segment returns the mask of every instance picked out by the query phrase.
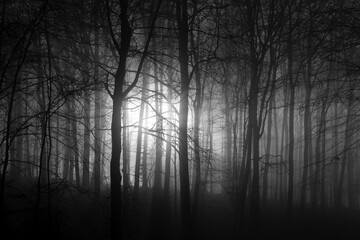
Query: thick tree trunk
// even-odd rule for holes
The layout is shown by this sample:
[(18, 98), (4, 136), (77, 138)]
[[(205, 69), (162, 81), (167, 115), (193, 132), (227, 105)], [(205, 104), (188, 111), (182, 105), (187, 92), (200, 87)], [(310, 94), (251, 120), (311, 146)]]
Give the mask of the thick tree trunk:
[(120, 89), (116, 88), (116, 92), (114, 92), (113, 105), (113, 111), (111, 128), (112, 140), (112, 153), (110, 165), (111, 189), (111, 237), (113, 240), (117, 239), (121, 239), (121, 198), (122, 194), (121, 189), (121, 179), (120, 166), (121, 142), (121, 88), (119, 85)]
[(121, 139), (122, 130), (121, 117), (121, 111), (123, 99), (123, 85), (125, 82), (126, 69), (127, 55), (130, 47), (130, 43), (132, 34), (127, 15), (128, 1), (126, 0), (122, 0), (120, 3), (121, 11), (120, 15), (121, 23), (121, 34), (120, 36), (121, 40), (119, 52), (120, 57), (118, 67), (115, 76), (115, 82), (113, 96), (113, 112), (111, 122), (112, 149), (110, 165), (111, 195), (111, 238), (114, 240), (122, 239), (121, 213), (122, 203), (122, 195), (121, 184), (122, 176), (120, 170), (120, 159), (122, 142)]
[(177, 17), (179, 29), (179, 56), (181, 80), (180, 87), (180, 100), (179, 123), (179, 154), (180, 176), (180, 193), (181, 215), (181, 219), (183, 238), (186, 239), (190, 238), (190, 234), (192, 231), (192, 225), (190, 201), (189, 171), (188, 166), (188, 141), (187, 137), (188, 125), (188, 108), (189, 86), (190, 84), (188, 72), (188, 12), (187, 0), (177, 0)]

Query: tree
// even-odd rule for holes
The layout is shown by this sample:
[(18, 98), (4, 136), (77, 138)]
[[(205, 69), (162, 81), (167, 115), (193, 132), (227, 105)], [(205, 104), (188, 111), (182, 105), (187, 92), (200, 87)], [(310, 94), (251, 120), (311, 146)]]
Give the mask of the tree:
[(122, 105), (125, 98), (128, 94), (136, 85), (138, 81), (141, 69), (145, 59), (152, 35), (158, 11), (159, 11), (162, 1), (160, 0), (157, 6), (150, 28), (149, 34), (145, 44), (144, 51), (140, 60), (134, 80), (125, 90), (124, 88), (127, 65), (127, 59), (132, 36), (132, 31), (128, 17), (128, 12), (129, 2), (126, 0), (122, 0), (120, 3), (120, 20), (121, 22), (120, 45), (114, 33), (113, 27), (111, 23), (110, 8), (109, 2), (107, 0), (107, 14), (110, 34), (112, 42), (114, 45), (119, 56), (118, 66), (114, 78), (114, 90), (111, 94), (113, 102), (113, 110), (111, 122), (112, 149), (110, 165), (111, 197), (111, 235), (112, 239), (120, 239), (122, 235), (121, 232), (121, 209), (122, 193), (121, 186), (122, 176), (120, 172), (120, 159), (122, 140), (121, 142), (122, 127), (121, 120)]

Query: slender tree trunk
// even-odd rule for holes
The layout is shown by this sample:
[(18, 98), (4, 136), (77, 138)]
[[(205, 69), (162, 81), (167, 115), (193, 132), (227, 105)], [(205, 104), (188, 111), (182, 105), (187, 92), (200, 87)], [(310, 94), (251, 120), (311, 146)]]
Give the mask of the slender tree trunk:
[(315, 149), (315, 169), (313, 178), (313, 182), (311, 190), (313, 195), (314, 197), (315, 195), (315, 201), (313, 201), (311, 202), (311, 206), (313, 214), (315, 214), (318, 203), (318, 188), (320, 180), (320, 173), (321, 153), (321, 145), (320, 147), (321, 142), (321, 138), (322, 134), (321, 135), (322, 127), (322, 116), (320, 116), (320, 120), (318, 123), (316, 140)]
[(209, 176), (210, 174), (209, 181), (210, 181), (209, 186), (210, 189), (209, 190), (212, 195), (213, 191), (213, 168), (214, 168), (212, 159), (213, 153), (213, 148), (214, 150), (213, 143), (213, 128), (214, 124), (213, 115), (212, 97), (214, 84), (211, 85), (211, 86), (209, 98), (208, 103), (208, 109), (207, 113), (208, 123), (208, 128), (209, 144), (208, 161), (207, 168), (210, 168), (210, 171)]
[(355, 209), (357, 205), (355, 199), (356, 201), (355, 195), (356, 189), (354, 188), (355, 184), (354, 177), (355, 158), (354, 154), (355, 150), (352, 147), (354, 140), (354, 133), (356, 124), (354, 118), (355, 120), (354, 112), (355, 112), (354, 108), (355, 102), (355, 96), (354, 94), (356, 86), (355, 85), (354, 80), (351, 80), (349, 88), (350, 88), (349, 96), (348, 111), (348, 115), (346, 125), (345, 148), (346, 146), (345, 154), (347, 155), (346, 160), (347, 158), (347, 195), (348, 205), (350, 209)]
[(268, 113), (267, 130), (267, 137), (266, 148), (265, 163), (263, 176), (263, 180), (262, 189), (263, 187), (262, 196), (262, 201), (264, 205), (266, 201), (268, 196), (268, 176), (269, 172), (270, 156), (271, 152), (272, 132), (272, 114), (273, 108), (272, 108), (275, 97), (273, 93), (270, 100), (270, 108)]
[(165, 231), (161, 227), (169, 222), (165, 219), (165, 214), (164, 211), (168, 210), (164, 208), (164, 203), (162, 187), (162, 145), (163, 133), (162, 110), (162, 102), (161, 98), (162, 92), (159, 88), (160, 83), (158, 80), (159, 75), (158, 70), (156, 66), (154, 66), (155, 84), (155, 100), (156, 122), (156, 128), (155, 151), (155, 162), (154, 179), (154, 183), (152, 195), (151, 218), (151, 239), (156, 238), (162, 239), (167, 237), (164, 235)]
[[(170, 73), (169, 76), (169, 80), (168, 95), (168, 123), (168, 127), (166, 139), (166, 145), (165, 162), (165, 166), (164, 187), (164, 201), (166, 202), (170, 202), (170, 184), (171, 164), (171, 157), (173, 126), (172, 127), (173, 122), (172, 120), (173, 116), (172, 107), (172, 91), (171, 87), (172, 83), (172, 73)], [(172, 65), (171, 63), (170, 66)]]
[[(147, 154), (148, 144), (148, 134), (146, 131), (144, 134), (144, 143), (142, 156), (142, 186), (145, 192), (147, 191), (148, 186), (148, 182), (147, 165), (147, 158), (148, 152)], [(146, 104), (145, 109), (145, 119), (149, 118), (148, 117), (148, 108), (149, 108)]]
[(156, 121), (156, 144), (155, 142), (156, 148), (155, 164), (154, 181), (154, 192), (155, 192), (160, 195), (162, 184), (162, 143), (163, 133), (162, 112), (162, 106), (160, 95), (162, 94), (160, 90), (159, 89), (158, 72), (156, 68), (155, 69), (155, 99)]
[(95, 122), (94, 126), (95, 130), (94, 147), (94, 168), (93, 172), (94, 176), (94, 190), (96, 195), (100, 195), (101, 183), (101, 148), (102, 133), (101, 124), (101, 108), (102, 94), (100, 90), (95, 90), (95, 104), (94, 117)]
[(13, 148), (15, 151), (13, 155), (13, 160), (16, 160), (12, 163), (12, 167), (10, 169), (10, 175), (12, 179), (16, 181), (20, 179), (20, 175), (24, 173), (22, 173), (23, 157), (23, 131), (21, 126), (23, 121), (22, 113), (23, 109), (22, 93), (18, 91), (20, 91), (22, 84), (19, 82), (17, 85), (17, 92), (15, 98), (15, 102), (14, 106), (15, 108), (13, 114), (13, 132), (17, 132), (15, 138), (14, 136), (14, 141)]
[(73, 143), (72, 145), (74, 153), (74, 159), (76, 183), (77, 186), (80, 186), (80, 176), (79, 157), (79, 153), (77, 133), (77, 129), (76, 114), (75, 106), (72, 106), (71, 112), (72, 112), (73, 121), (71, 122), (72, 124), (72, 138)]
[(284, 106), (285, 104), (283, 111), (283, 121), (281, 141), (281, 153), (282, 161), (280, 167), (280, 176), (279, 197), (281, 202), (285, 201), (285, 195), (286, 191), (285, 190), (287, 186), (287, 180), (286, 182), (287, 177), (286, 175), (287, 165), (285, 160), (289, 142), (289, 126), (288, 128), (289, 123), (288, 118), (289, 120), (289, 107), (287, 103), (289, 100), (289, 94), (288, 85), (284, 79), (284, 92), (283, 90), (284, 98)]
[(95, 88), (94, 93), (94, 138), (94, 168), (93, 166), (94, 190), (96, 195), (99, 196), (101, 187), (101, 138), (102, 133), (101, 126), (101, 113), (102, 105), (101, 103), (103, 98), (100, 86), (100, 79), (99, 68), (97, 65), (99, 61), (99, 53), (100, 49), (99, 44), (100, 43), (99, 38), (100, 33), (99, 32), (100, 15), (99, 11), (100, 5), (100, 0), (93, 0), (93, 9), (94, 15), (93, 19), (94, 41), (93, 58), (94, 62), (93, 66), (94, 70), (94, 74), (93, 76)]
[[(324, 212), (326, 205), (326, 185), (325, 181), (326, 177), (326, 129), (327, 131), (326, 124), (326, 118), (327, 108), (326, 103), (327, 105), (327, 99), (323, 102), (322, 111), (322, 117), (323, 115), (322, 122), (322, 127), (323, 125), (322, 134), (322, 142), (321, 161), (321, 180), (320, 178), (321, 188), (320, 200), (321, 208), (322, 212)], [(327, 87), (326, 92), (330, 89)], [(329, 83), (328, 81), (327, 86)]]
[[(55, 146), (55, 177), (58, 178), (59, 176), (59, 170), (60, 160), (59, 162), (60, 154), (60, 149), (59, 145), (60, 139), (60, 118), (58, 114), (56, 117), (56, 136), (57, 138)], [(30, 158), (30, 150), (26, 152), (28, 152)], [(30, 176), (31, 174), (31, 169), (30, 171)], [(30, 142), (26, 143), (29, 144), (29, 143)], [(28, 141), (30, 140), (29, 138)]]
[(275, 200), (279, 200), (279, 180), (280, 180), (279, 176), (281, 173), (279, 170), (283, 164), (282, 162), (282, 158), (278, 156), (280, 156), (279, 148), (279, 144), (280, 138), (279, 140), (278, 122), (278, 118), (276, 110), (277, 109), (276, 105), (276, 101), (273, 101), (273, 110), (274, 128), (274, 133), (275, 147), (274, 152), (275, 150), (276, 162), (276, 167), (275, 186), (275, 191), (274, 196), (275, 194)]
[(226, 175), (225, 181), (225, 185), (226, 191), (230, 191), (231, 187), (232, 165), (231, 162), (232, 158), (232, 134), (231, 129), (232, 131), (231, 115), (229, 95), (229, 91), (227, 86), (226, 85), (224, 90), (225, 106), (225, 135), (224, 148), (225, 154), (224, 152), (225, 170), (224, 168)]
[(262, 196), (262, 201), (264, 205), (266, 201), (268, 196), (268, 176), (269, 172), (270, 156), (271, 151), (272, 135), (272, 127), (273, 115), (272, 117), (273, 108), (275, 100), (275, 94), (274, 92), (276, 80), (276, 74), (277, 66), (275, 62), (276, 58), (274, 46), (271, 46), (270, 51), (270, 65), (268, 75), (268, 82), (272, 81), (272, 84), (270, 94), (269, 108), (267, 116), (268, 117), (267, 126), (267, 137), (265, 153), (266, 153), (265, 158), (265, 162), (263, 178), (263, 182), (262, 189), (263, 187)]
[(127, 101), (123, 99), (122, 114), (123, 112), (122, 119), (123, 123), (122, 134), (123, 141), (122, 142), (122, 149), (123, 147), (122, 155), (123, 165), (122, 169), (123, 181), (123, 185), (124, 193), (127, 194), (130, 186), (130, 177), (129, 173), (130, 157), (130, 150), (129, 141), (128, 126), (129, 119), (127, 111)]
[[(71, 128), (70, 119), (66, 118), (64, 119), (65, 121), (66, 122), (64, 132), (65, 130), (65, 136), (67, 136), (67, 146), (65, 146), (65, 153), (63, 163), (63, 178), (66, 180), (70, 179), (69, 178), (69, 169), (71, 158), (71, 142), (69, 142), (71, 138), (68, 136), (71, 136)], [(70, 111), (70, 106), (68, 100), (65, 104), (66, 112), (69, 113)]]
[[(301, 209), (304, 209), (306, 202), (306, 197), (308, 182), (308, 178), (309, 166), (311, 162), (312, 164), (312, 128), (311, 117), (310, 104), (312, 87), (311, 86), (310, 79), (308, 79), (312, 76), (308, 74), (308, 78), (306, 86), (305, 106), (304, 115), (304, 150), (302, 179), (301, 184), (302, 182), (301, 189)], [(311, 67), (309, 65), (308, 69)]]
[(142, 147), (143, 127), (143, 126), (145, 107), (146, 94), (148, 82), (148, 78), (147, 74), (149, 73), (149, 68), (145, 66), (144, 67), (144, 72), (143, 76), (142, 89), (141, 102), (139, 116), (139, 126), (137, 138), (136, 156), (135, 163), (135, 173), (134, 186), (134, 190), (137, 192), (139, 188), (140, 182), (140, 174), (141, 156), (142, 150), (141, 152)]
[(332, 158), (333, 164), (333, 177), (332, 175), (333, 181), (333, 200), (334, 206), (335, 208), (339, 208), (337, 200), (338, 200), (338, 195), (339, 171), (339, 163), (340, 157), (339, 159), (338, 140), (338, 123), (339, 125), (338, 118), (339, 118), (338, 111), (338, 103), (336, 98), (334, 104), (334, 108), (333, 126), (332, 139), (333, 155), (334, 157)]
[[(249, 128), (251, 137), (248, 140), (248, 145), (253, 147), (248, 147), (248, 158), (250, 157), (253, 163), (251, 187), (251, 214), (253, 227), (255, 231), (258, 227), (260, 211), (260, 177), (259, 173), (260, 151), (260, 124), (262, 124), (258, 121), (258, 103), (260, 80), (260, 76), (259, 72), (261, 71), (260, 64), (260, 60), (257, 55), (257, 46), (256, 27), (255, 18), (258, 14), (256, 10), (258, 3), (252, 3), (255, 5), (248, 5), (249, 9), (247, 19), (250, 29), (250, 50), (251, 82), (249, 91), (248, 110), (248, 128)], [(261, 112), (260, 108), (259, 112)]]
[(197, 210), (199, 197), (201, 177), (201, 172), (200, 143), (200, 138), (199, 134), (200, 130), (201, 112), (202, 106), (202, 91), (200, 71), (199, 72), (198, 66), (195, 71), (196, 91), (196, 95), (194, 103), (194, 145), (195, 175), (194, 190), (193, 194), (192, 217), (196, 217)]
[(90, 154), (90, 128), (91, 130), (90, 121), (90, 95), (89, 91), (85, 91), (84, 96), (84, 109), (85, 113), (84, 124), (84, 141), (83, 158), (83, 162), (82, 185), (85, 189), (89, 189), (89, 174)]
[[(354, 99), (354, 88), (350, 87), (349, 90), (349, 95), (347, 107), (347, 112), (345, 130), (345, 135), (344, 146), (343, 155), (341, 161), (341, 166), (339, 180), (337, 194), (337, 204), (336, 204), (338, 208), (341, 208), (342, 206), (343, 188), (345, 175), (346, 167), (349, 171), (348, 174), (352, 174), (349, 166), (349, 159), (350, 155), (349, 152), (351, 151), (350, 147), (351, 139), (351, 135), (354, 133), (351, 133), (351, 120), (353, 116), (352, 115), (352, 107)], [(351, 188), (347, 190), (351, 192)], [(349, 177), (348, 176), (348, 181), (349, 181)], [(350, 180), (352, 180), (351, 178), (350, 176)], [(349, 198), (349, 202), (350, 204), (350, 200)]]
[[(295, 118), (294, 114), (295, 110), (295, 85), (292, 74), (293, 66), (292, 40), (292, 25), (290, 19), (290, 24), (289, 28), (290, 30), (287, 41), (288, 47), (287, 53), (288, 61), (288, 79), (290, 90), (289, 114), (289, 144), (288, 161), (289, 165), (288, 195), (287, 204), (288, 218), (290, 222), (292, 218), (293, 201), (294, 173), (294, 124)], [(291, 4), (289, 13), (291, 17)]]

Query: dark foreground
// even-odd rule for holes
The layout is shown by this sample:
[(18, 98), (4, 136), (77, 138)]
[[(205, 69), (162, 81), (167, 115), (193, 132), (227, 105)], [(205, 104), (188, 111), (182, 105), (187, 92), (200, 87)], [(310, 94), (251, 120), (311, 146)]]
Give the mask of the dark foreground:
[[(33, 237), (37, 239), (110, 239), (110, 208), (108, 195), (105, 191), (102, 196), (96, 196), (92, 193), (66, 185), (62, 185), (52, 191), (50, 195), (43, 188), (40, 194), (40, 201), (38, 201), (36, 188), (14, 188), (7, 191), (6, 200), (6, 221), (2, 226), (2, 236), (6, 233), (7, 239), (27, 239)], [(234, 212), (232, 204), (225, 194), (203, 195), (198, 211), (197, 217), (194, 221), (194, 231), (190, 238), (199, 239), (266, 239), (270, 238), (293, 239), (360, 239), (360, 211), (344, 209), (338, 211), (327, 209), (314, 213), (307, 209), (305, 212), (300, 212), (295, 206), (292, 223), (287, 220), (285, 209), (282, 204), (275, 202), (270, 203), (262, 207), (260, 220), (258, 226), (252, 226), (247, 220), (242, 230), (234, 222)], [(137, 200), (133, 199), (134, 194), (129, 189), (128, 196), (125, 202), (123, 226), (124, 239), (172, 239), (177, 240), (182, 238), (179, 217), (179, 211), (174, 210), (174, 206), (180, 204), (172, 199), (172, 204), (160, 204), (161, 208), (155, 212), (151, 212), (151, 196), (141, 193)], [(49, 196), (52, 201), (47, 201)]]

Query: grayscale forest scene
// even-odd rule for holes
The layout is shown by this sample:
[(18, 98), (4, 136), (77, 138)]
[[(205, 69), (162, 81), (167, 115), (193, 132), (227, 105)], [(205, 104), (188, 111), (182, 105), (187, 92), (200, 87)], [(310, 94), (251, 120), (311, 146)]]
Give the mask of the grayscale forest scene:
[(214, 239), (360, 239), (360, 1), (349, 0), (1, 0), (0, 6), (0, 239), (92, 239), (131, 240), (154, 239), (161, 240)]

